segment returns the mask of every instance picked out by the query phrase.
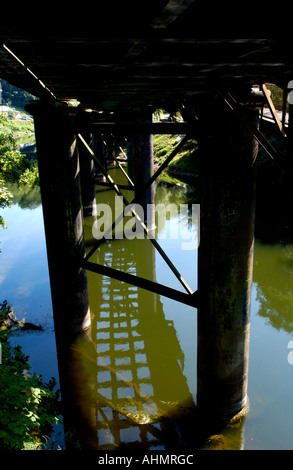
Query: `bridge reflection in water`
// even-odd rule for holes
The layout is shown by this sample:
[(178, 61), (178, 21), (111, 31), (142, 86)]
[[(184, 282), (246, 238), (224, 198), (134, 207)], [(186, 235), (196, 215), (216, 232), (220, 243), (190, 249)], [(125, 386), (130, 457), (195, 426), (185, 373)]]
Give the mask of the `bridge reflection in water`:
[[(177, 414), (180, 419), (187, 412), (189, 416), (194, 410), (193, 397), (183, 373), (184, 357), (172, 322), (165, 319), (162, 303), (159, 296), (119, 281), (88, 273), (89, 281), (91, 308), (93, 315), (90, 342), (90, 354), (84, 352), (84, 344), (80, 343), (80, 359), (84, 377), (87, 377), (87, 390), (90, 395), (79, 396), (80, 406), (84, 409), (88, 407), (86, 414), (91, 445), (100, 449), (110, 449), (128, 445), (149, 448), (160, 446), (165, 448), (183, 439), (179, 428), (174, 419)], [(112, 268), (119, 269), (154, 280), (155, 276), (155, 255), (153, 246), (146, 240), (115, 240), (100, 247), (98, 256), (100, 262)]]
[[(73, 345), (69, 374), (71, 402), (70, 419), (77, 429), (77, 438), (83, 448), (106, 450), (129, 448), (140, 450), (165, 449), (171, 451), (177, 449), (194, 448), (206, 430), (198, 426), (194, 401), (195, 391), (190, 389), (184, 368), (185, 356), (179, 341), (173, 321), (166, 318), (161, 299), (159, 295), (114, 279), (88, 272), (89, 295), (92, 316), (91, 329), (85, 334), (79, 335)], [(103, 265), (156, 281), (155, 249), (148, 239), (122, 240), (116, 239), (102, 243), (92, 260)], [(212, 447), (226, 446), (225, 441), (231, 439), (230, 434), (231, 430), (233, 444), (229, 443), (229, 447), (242, 448), (244, 421), (237, 424), (237, 429), (226, 428), (220, 441), (212, 442)], [(89, 217), (85, 223), (86, 238), (89, 251), (92, 244), (90, 229), (93, 220)], [(178, 316), (182, 306), (178, 303)], [(196, 357), (194, 357), (194, 370), (196, 370)], [(196, 331), (194, 331), (194, 341), (196, 341)]]

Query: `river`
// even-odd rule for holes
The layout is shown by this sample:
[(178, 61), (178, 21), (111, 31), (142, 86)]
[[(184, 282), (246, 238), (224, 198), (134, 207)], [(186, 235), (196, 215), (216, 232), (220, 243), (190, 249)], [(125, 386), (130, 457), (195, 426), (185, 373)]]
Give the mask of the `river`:
[[(86, 341), (79, 341), (76, 345), (78, 353), (76, 382), (82, 384), (79, 400), (87, 422), (97, 438), (97, 449), (114, 449), (118, 446), (140, 446), (144, 449), (170, 449), (174, 444), (183, 447), (192, 439), (193, 426), (192, 416), (196, 402), (196, 309), (127, 284), (92, 273), (88, 273), (92, 325)], [(199, 447), (206, 449), (252, 449), (269, 450), (293, 449), (293, 407), (292, 400), (293, 378), (293, 342), (293, 268), (293, 245), (263, 244), (256, 239), (251, 309), (251, 332), (248, 394), (250, 403), (248, 415), (236, 423), (217, 430), (217, 434)], [(59, 381), (43, 221), (39, 192), (36, 190), (25, 195), (17, 194), (15, 203), (1, 212), (8, 228), (0, 232), (0, 301), (6, 300), (13, 306), (17, 317), (44, 326), (43, 332), (25, 332), (13, 337), (13, 343), (21, 345), (25, 354), (29, 356), (33, 372), (48, 380), (53, 376)], [(148, 240), (107, 240), (93, 257), (111, 267), (147, 277), (179, 290), (178, 281)], [(170, 239), (163, 230), (178, 230), (178, 217), (171, 217), (158, 235), (158, 241), (192, 289), (196, 289), (197, 243), (182, 251), (182, 238)], [(186, 186), (167, 186), (159, 183), (156, 188), (156, 203), (182, 203), (193, 202), (193, 189)], [(185, 216), (183, 241), (192, 240), (191, 234), (197, 231), (196, 221)], [(93, 219), (87, 218), (85, 222), (85, 237), (88, 251), (94, 242), (92, 231)], [(64, 448), (63, 426), (57, 425), (51, 446)], [(113, 197), (111, 192), (96, 188), (99, 201)]]

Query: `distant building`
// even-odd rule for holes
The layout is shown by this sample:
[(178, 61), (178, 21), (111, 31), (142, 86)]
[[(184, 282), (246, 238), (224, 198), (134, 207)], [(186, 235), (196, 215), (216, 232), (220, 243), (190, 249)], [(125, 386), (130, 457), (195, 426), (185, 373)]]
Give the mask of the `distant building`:
[(5, 112), (3, 113), (8, 113), (10, 111), (14, 112), (12, 108), (9, 107), (4, 105), (0, 105), (0, 113)]

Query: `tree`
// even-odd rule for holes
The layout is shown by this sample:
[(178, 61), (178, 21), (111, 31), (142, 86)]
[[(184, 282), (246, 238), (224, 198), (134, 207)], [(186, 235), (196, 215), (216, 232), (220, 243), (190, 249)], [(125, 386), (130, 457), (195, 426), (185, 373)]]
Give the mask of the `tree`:
[[(0, 304), (0, 336), (1, 354), (0, 395), (1, 406), (0, 423), (0, 450), (35, 450), (42, 449), (42, 444), (52, 435), (53, 429), (52, 425), (59, 423), (59, 392), (54, 390), (57, 382), (53, 377), (48, 383), (44, 383), (42, 377), (31, 373), (31, 366), (28, 361), (29, 357), (23, 354), (21, 346), (12, 346), (9, 341), (12, 336), (13, 329), (10, 323), (11, 315), (14, 315), (11, 307), (5, 301)], [(16, 324), (14, 319), (12, 325)]]
[[(16, 183), (20, 188), (26, 185), (35, 186), (38, 182), (38, 175), (37, 168), (28, 160), (26, 156), (17, 150), (10, 125), (4, 113), (0, 114), (0, 208), (3, 208), (11, 204), (13, 197), (5, 185), (7, 183)], [(5, 229), (5, 223), (3, 217), (0, 216), (0, 225)]]
[(2, 103), (0, 103), (0, 105), (2, 104), (6, 104), (9, 106), (23, 110), (24, 110), (25, 104), (34, 99), (35, 99), (33, 96), (24, 90), (17, 88), (13, 86), (9, 83), (2, 79), (1, 78), (2, 90)]

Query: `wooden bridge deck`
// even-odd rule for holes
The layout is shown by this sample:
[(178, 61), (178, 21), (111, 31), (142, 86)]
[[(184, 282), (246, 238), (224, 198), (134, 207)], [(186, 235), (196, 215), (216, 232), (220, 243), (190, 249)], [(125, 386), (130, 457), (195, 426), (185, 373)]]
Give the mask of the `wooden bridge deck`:
[[(256, 11), (245, 10), (231, 19), (234, 10), (224, 6), (200, 5), (193, 0), (152, 0), (134, 3), (129, 1), (108, 3), (100, 5), (98, 13), (85, 6), (77, 10), (65, 10), (64, 14), (52, 7), (43, 10), (41, 14), (18, 10), (19, 21), (15, 16), (0, 26), (0, 77), (38, 97), (64, 99), (75, 99), (87, 107), (103, 111), (125, 112), (138, 108), (164, 108), (171, 111), (186, 102), (191, 100), (196, 93), (221, 87), (230, 89), (244, 85), (261, 84), (269, 81), (284, 88), (292, 77), (291, 47), (287, 37), (282, 36), (277, 39), (263, 39), (260, 26), (266, 24), (262, 11), (261, 22)], [(245, 39), (243, 24), (250, 39)]]

